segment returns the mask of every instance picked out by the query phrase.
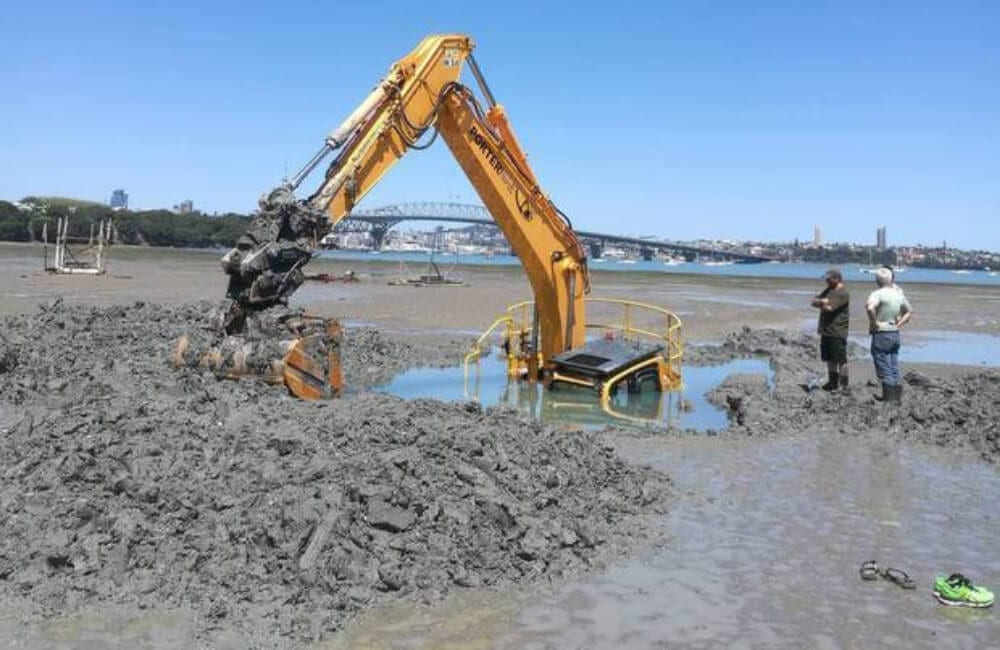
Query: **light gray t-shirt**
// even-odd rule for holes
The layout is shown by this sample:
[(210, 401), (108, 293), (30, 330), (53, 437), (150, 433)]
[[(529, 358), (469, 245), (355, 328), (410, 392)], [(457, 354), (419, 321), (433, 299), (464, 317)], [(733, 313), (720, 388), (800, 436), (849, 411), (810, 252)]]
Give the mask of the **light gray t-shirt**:
[(899, 331), (896, 322), (900, 315), (907, 313), (911, 310), (910, 304), (900, 288), (893, 286), (886, 286), (873, 291), (869, 296), (866, 302), (866, 309), (875, 311), (876, 317), (876, 331)]

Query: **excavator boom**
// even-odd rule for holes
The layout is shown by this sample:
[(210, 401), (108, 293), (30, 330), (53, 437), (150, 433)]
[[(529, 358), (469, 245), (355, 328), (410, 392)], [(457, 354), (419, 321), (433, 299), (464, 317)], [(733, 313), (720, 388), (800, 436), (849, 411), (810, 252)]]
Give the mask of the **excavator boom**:
[[(395, 64), (359, 106), (325, 139), (321, 148), (296, 175), (263, 197), (251, 228), (221, 262), (230, 279), (227, 296), (231, 302), (223, 323), (226, 333), (239, 335), (260, 311), (287, 304), (288, 298), (305, 279), (303, 270), (320, 238), (333, 229), (409, 150), (425, 148), (440, 134), (523, 265), (535, 297), (535, 325), (525, 353), (527, 374), (534, 379), (552, 373), (557, 356), (585, 344), (585, 296), (590, 290), (586, 251), (565, 216), (543, 192), (508, 121), (504, 108), (497, 103), (472, 55), (474, 44), (467, 35), (431, 35)], [(285, 382), (294, 393), (306, 396), (296, 386), (311, 385), (335, 374), (320, 365), (305, 363), (299, 353), (294, 364), (286, 357), (285, 366), (296, 370)], [(320, 185), (304, 201), (294, 198), (299, 185), (332, 154)], [(468, 64), (488, 105), (484, 108), (470, 87), (460, 84), (461, 71)], [(314, 382), (303, 380), (303, 368), (314, 368)]]

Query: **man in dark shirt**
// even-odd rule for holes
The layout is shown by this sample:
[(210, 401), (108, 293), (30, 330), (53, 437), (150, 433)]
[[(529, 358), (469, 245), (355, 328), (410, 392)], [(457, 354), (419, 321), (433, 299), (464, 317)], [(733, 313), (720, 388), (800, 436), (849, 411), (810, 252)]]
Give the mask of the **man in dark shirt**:
[(840, 388), (846, 390), (848, 386), (847, 343), (849, 327), (849, 309), (850, 295), (843, 282), (842, 274), (839, 269), (831, 268), (823, 275), (827, 285), (825, 289), (813, 299), (810, 306), (819, 309), (818, 332), (821, 338), (820, 351), (822, 360), (827, 363), (828, 375), (828, 382), (821, 387), (825, 390), (830, 391)]

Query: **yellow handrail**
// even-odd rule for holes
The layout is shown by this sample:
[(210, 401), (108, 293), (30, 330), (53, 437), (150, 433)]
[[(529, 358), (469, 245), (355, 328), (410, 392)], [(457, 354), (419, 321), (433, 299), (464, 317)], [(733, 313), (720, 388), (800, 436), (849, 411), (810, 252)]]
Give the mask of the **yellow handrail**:
[(477, 339), (469, 353), (465, 357), (464, 362), (467, 364), (473, 357), (478, 358), (482, 352), (482, 345), (486, 338), (501, 324), (507, 324), (508, 334), (512, 332), (514, 323), (512, 317), (508, 315), (497, 318), (483, 334)]
[[(620, 321), (611, 323), (591, 322), (586, 325), (587, 329), (621, 333), (626, 339), (641, 338), (662, 342), (664, 347), (663, 353), (641, 367), (662, 361), (660, 372), (661, 387), (667, 390), (678, 390), (682, 388), (680, 367), (683, 357), (683, 348), (680, 334), (682, 322), (675, 314), (659, 306), (629, 300), (590, 298), (586, 303), (618, 306), (623, 309)], [(510, 344), (508, 351), (508, 375), (516, 376), (521, 363), (525, 363), (527, 354), (540, 355), (539, 350), (523, 349), (515, 350), (516, 334), (520, 334), (521, 342), (531, 335), (534, 325), (534, 301), (526, 300), (507, 307), (505, 316), (498, 318), (477, 341), (474, 348), (465, 358), (466, 364), (480, 355), (483, 342), (501, 324), (507, 324), (506, 336)], [(640, 312), (664, 319), (663, 330), (655, 330), (636, 322), (636, 314)], [(602, 392), (609, 391), (624, 376), (616, 376), (602, 386)]]

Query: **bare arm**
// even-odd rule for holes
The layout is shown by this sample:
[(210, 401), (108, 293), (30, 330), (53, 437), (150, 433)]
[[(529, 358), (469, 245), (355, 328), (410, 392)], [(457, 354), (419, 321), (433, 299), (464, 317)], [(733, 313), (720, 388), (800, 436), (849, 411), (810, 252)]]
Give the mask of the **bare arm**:
[(901, 328), (908, 323), (912, 316), (913, 312), (907, 300), (902, 304), (901, 309), (901, 314), (897, 317), (896, 324), (897, 328)]
[(817, 308), (824, 312), (833, 312), (843, 307), (848, 304), (849, 299), (841, 290), (839, 285), (836, 291), (832, 291), (828, 289), (819, 294), (812, 302), (812, 306)]
[(878, 298), (873, 295), (866, 301), (865, 309), (869, 323), (869, 333), (874, 333), (877, 329), (876, 311), (878, 304)]
[(831, 290), (827, 288), (817, 295), (810, 303), (812, 307), (819, 309), (822, 311), (829, 312), (836, 308), (838, 304), (833, 304), (828, 296)]

